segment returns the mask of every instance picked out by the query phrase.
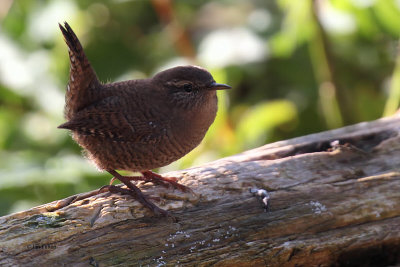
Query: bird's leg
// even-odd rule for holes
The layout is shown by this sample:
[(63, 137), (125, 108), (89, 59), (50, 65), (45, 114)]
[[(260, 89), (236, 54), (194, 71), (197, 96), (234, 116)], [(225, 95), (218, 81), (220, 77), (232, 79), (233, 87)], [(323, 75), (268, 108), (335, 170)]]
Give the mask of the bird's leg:
[(121, 175), (114, 170), (108, 170), (108, 172), (127, 186), (130, 190), (111, 185), (106, 186), (101, 188), (100, 190), (107, 189), (111, 192), (114, 193), (128, 194), (135, 198), (136, 199), (143, 205), (152, 211), (156, 214), (160, 214), (167, 217), (168, 216), (174, 218), (174, 217), (169, 214), (169, 212), (158, 207), (147, 198), (141, 191), (141, 190), (130, 182), (130, 179)]
[[(145, 177), (139, 176), (122, 176), (129, 180), (134, 181), (145, 181), (147, 180), (143, 178)], [(118, 180), (118, 178), (114, 177), (110, 180), (109, 185), (112, 185), (115, 180)]]
[[(151, 171), (144, 171), (140, 173), (144, 176), (122, 176), (126, 179), (133, 181), (144, 181), (145, 183), (150, 182), (167, 187), (171, 186), (184, 192), (194, 192), (188, 187), (178, 183), (177, 181), (178, 179), (174, 177), (164, 177)], [(110, 186), (118, 178), (114, 177), (110, 180)]]
[[(131, 181), (143, 181), (144, 183), (144, 184), (149, 182), (153, 182), (154, 184), (161, 185), (167, 188), (169, 187), (169, 184), (164, 182), (164, 181), (152, 179), (149, 179), (143, 176), (123, 176), (127, 179)], [(112, 185), (115, 180), (119, 180), (115, 177), (113, 177), (110, 181), (109, 185)], [(106, 185), (105, 187), (107, 187)]]
[(178, 179), (174, 177), (164, 177), (151, 171), (145, 171), (141, 172), (146, 181), (152, 182), (156, 184), (160, 184), (164, 186), (166, 186), (170, 185), (177, 189), (178, 189), (184, 192), (193, 192), (190, 188), (181, 184), (177, 182)]

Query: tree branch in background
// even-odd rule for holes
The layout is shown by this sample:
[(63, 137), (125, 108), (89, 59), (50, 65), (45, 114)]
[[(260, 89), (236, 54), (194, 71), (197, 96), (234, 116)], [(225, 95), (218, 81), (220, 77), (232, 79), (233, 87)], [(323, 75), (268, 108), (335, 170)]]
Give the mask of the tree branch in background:
[(165, 27), (170, 37), (172, 42), (176, 47), (177, 52), (182, 56), (193, 60), (196, 58), (196, 54), (187, 32), (181, 25), (177, 19), (174, 13), (174, 8), (171, 0), (152, 0), (153, 6), (160, 20)]
[(356, 120), (354, 116), (355, 112), (350, 93), (340, 86), (339, 80), (336, 76), (336, 73), (334, 59), (328, 37), (322, 25), (318, 16), (319, 12), (319, 1), (313, 0), (311, 6), (311, 14), (315, 23), (316, 31), (315, 29), (314, 39), (310, 41), (310, 51), (314, 70), (316, 74), (316, 78), (319, 85), (320, 103), (329, 128), (336, 128), (347, 124), (354, 123)]
[(384, 111), (383, 116), (387, 116), (391, 115), (396, 112), (399, 106), (400, 98), (400, 43), (398, 43), (397, 48), (396, 59), (394, 68), (391, 79), (389, 94), (385, 107)]

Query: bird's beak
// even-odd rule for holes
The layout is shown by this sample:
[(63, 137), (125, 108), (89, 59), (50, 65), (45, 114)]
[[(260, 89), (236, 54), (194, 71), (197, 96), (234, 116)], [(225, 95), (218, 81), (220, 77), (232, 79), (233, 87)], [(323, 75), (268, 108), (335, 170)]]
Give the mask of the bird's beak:
[(215, 82), (213, 83), (209, 86), (209, 90), (223, 90), (229, 89), (233, 88), (231, 86), (224, 84), (220, 84)]

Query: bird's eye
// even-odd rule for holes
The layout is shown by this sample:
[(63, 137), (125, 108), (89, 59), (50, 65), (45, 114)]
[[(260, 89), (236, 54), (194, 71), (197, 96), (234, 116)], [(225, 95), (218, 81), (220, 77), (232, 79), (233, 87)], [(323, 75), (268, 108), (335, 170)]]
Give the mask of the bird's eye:
[(183, 89), (187, 92), (192, 92), (193, 88), (192, 89), (192, 84), (188, 83), (187, 83), (183, 85)]

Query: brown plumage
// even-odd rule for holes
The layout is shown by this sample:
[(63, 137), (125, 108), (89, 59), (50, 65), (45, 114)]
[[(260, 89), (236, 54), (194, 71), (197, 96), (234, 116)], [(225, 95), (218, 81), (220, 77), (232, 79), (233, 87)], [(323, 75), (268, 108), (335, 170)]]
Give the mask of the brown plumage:
[[(170, 178), (165, 178), (149, 171), (154, 168), (162, 167), (184, 156), (199, 144), (215, 118), (217, 110), (217, 101), (216, 90), (231, 88), (226, 85), (216, 83), (210, 73), (202, 68), (194, 66), (183, 66), (172, 68), (157, 74), (151, 79), (134, 80), (105, 84), (100, 83), (83, 50), (81, 44), (69, 25), (65, 22), (64, 27), (59, 25), (69, 49), (69, 54), (71, 63), (70, 78), (66, 93), (65, 117), (68, 121), (58, 127), (71, 130), (75, 141), (87, 152), (88, 156), (99, 168), (108, 172), (128, 186), (129, 190), (119, 188), (111, 185), (105, 187), (110, 191), (130, 194), (156, 213), (169, 214), (151, 203), (131, 181), (136, 180), (144, 180), (163, 185), (169, 184), (182, 190), (189, 189)], [(144, 177), (128, 177), (119, 175), (115, 170), (125, 170), (141, 172)]]

